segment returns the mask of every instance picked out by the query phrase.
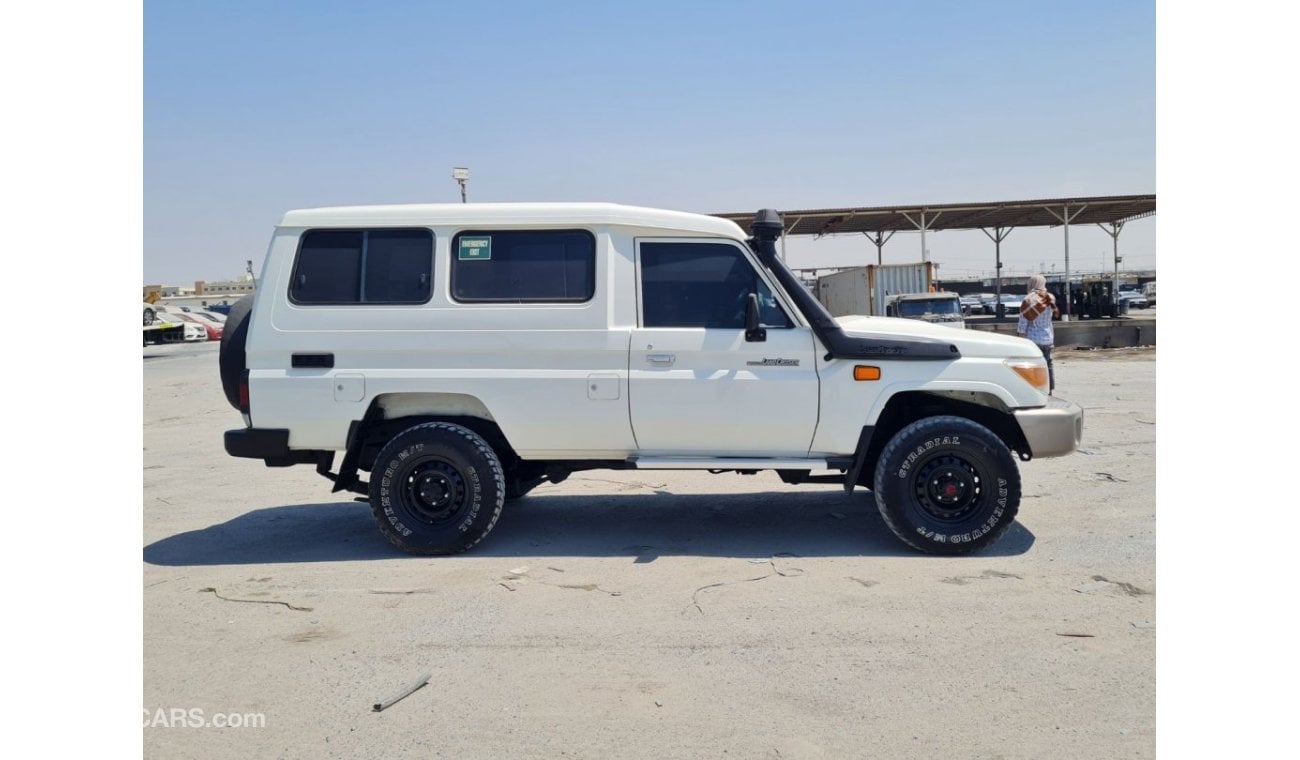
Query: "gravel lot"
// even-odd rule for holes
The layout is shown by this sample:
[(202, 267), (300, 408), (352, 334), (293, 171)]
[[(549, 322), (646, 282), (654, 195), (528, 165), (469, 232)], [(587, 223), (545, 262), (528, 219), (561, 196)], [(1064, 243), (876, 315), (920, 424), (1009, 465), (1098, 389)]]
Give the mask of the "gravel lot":
[[(540, 489), (507, 510), (487, 542), (469, 555), (437, 559), (401, 556), (379, 535), (366, 505), (342, 497), (308, 467), (275, 469), (225, 456), (220, 435), (241, 422), (220, 393), (214, 345), (149, 347), (144, 350), (144, 662), (145, 754), (149, 757), (748, 758), (941, 757), (964, 758), (1117, 758), (1155, 755), (1155, 350), (1147, 349), (1057, 353), (1058, 392), (1085, 407), (1085, 443), (1074, 456), (1021, 464), (1025, 492), (1017, 526), (984, 554), (952, 559), (912, 554), (889, 533), (865, 490), (847, 497), (838, 485), (786, 486), (772, 472), (751, 476), (663, 472), (588, 472)], [(219, 714), (262, 715), (262, 728), (192, 727)], [(427, 672), (430, 684), (379, 714), (370, 707)], [(185, 725), (158, 723), (158, 710), (187, 709)]]

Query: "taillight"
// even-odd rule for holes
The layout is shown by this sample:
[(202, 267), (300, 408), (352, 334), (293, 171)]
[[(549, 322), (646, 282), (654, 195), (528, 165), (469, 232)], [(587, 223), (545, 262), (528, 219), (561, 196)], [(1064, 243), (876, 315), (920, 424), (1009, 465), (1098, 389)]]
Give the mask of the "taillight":
[(238, 398), (240, 412), (246, 414), (250, 414), (249, 370), (245, 369), (242, 373), (239, 385)]

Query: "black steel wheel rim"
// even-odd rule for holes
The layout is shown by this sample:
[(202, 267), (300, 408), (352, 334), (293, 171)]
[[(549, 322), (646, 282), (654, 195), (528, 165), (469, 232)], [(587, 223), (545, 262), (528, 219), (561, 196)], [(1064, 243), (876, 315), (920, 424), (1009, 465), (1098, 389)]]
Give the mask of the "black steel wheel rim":
[(966, 518), (978, 509), (984, 489), (984, 481), (975, 463), (964, 457), (954, 454), (946, 453), (934, 456), (920, 464), (913, 481), (913, 492), (920, 506), (928, 515), (942, 522), (956, 522)]
[(414, 517), (430, 525), (441, 525), (455, 520), (468, 503), (468, 492), (463, 475), (454, 465), (442, 459), (426, 459), (415, 463), (407, 470), (402, 485), (403, 500)]

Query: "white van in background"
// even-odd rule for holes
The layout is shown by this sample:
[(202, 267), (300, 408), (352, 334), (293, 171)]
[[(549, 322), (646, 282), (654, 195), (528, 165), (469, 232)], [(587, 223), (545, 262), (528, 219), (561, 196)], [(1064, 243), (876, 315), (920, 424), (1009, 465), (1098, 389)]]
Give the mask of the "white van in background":
[(908, 319), (914, 319), (961, 329), (966, 328), (960, 296), (954, 292), (927, 292), (923, 293), (902, 294), (892, 297), (886, 307), (886, 315)]

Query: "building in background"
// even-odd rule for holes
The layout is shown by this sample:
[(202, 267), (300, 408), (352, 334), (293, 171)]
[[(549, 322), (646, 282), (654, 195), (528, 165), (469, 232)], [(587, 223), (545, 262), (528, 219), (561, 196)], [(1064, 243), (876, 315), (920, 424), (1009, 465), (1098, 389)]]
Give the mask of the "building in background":
[(211, 282), (201, 281), (196, 281), (193, 290), (192, 295), (234, 295), (243, 296), (255, 291), (255, 281), (252, 275), (245, 274), (233, 280)]
[[(157, 301), (165, 307), (170, 306), (194, 308), (201, 308), (209, 304), (232, 304), (241, 298), (254, 292), (256, 285), (253, 275), (243, 275), (235, 279), (215, 282), (196, 281), (192, 287), (186, 286), (151, 284), (143, 286), (145, 300), (150, 302)], [(150, 294), (155, 294), (156, 298), (150, 300)]]

